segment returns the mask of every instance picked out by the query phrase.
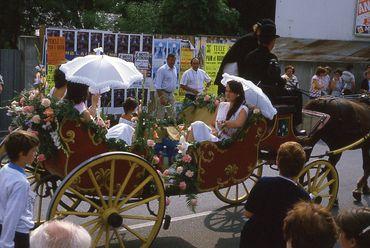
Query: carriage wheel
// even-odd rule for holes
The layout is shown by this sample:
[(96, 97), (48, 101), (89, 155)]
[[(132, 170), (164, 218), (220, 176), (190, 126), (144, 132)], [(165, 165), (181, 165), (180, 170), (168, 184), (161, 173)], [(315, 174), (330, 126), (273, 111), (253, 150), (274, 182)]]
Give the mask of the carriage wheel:
[[(161, 226), (165, 210), (165, 197), (163, 184), (161, 178), (148, 162), (134, 154), (122, 152), (111, 152), (96, 156), (84, 162), (74, 169), (62, 182), (54, 195), (49, 207), (47, 215), (48, 219), (64, 219), (82, 225), (92, 236), (92, 247), (102, 246), (108, 247), (112, 244), (118, 244), (121, 248), (129, 244), (138, 247), (149, 247), (156, 236)], [(75, 184), (82, 178), (93, 187), (87, 191), (77, 189), (82, 184)], [(148, 214), (148, 204), (153, 214)]]
[(214, 193), (218, 199), (226, 203), (233, 205), (237, 205), (247, 200), (248, 197), (250, 192), (253, 187), (261, 177), (262, 175), (263, 169), (263, 165), (260, 160), (258, 164), (255, 168), (251, 175), (244, 181), (238, 184), (233, 185), (228, 187), (215, 190), (214, 189)]
[(298, 176), (299, 179), (298, 182), (310, 195), (313, 199), (314, 203), (320, 204), (330, 210), (333, 206), (337, 197), (338, 190), (339, 184), (339, 180), (337, 171), (332, 164), (325, 160), (318, 160), (310, 163), (304, 167)]

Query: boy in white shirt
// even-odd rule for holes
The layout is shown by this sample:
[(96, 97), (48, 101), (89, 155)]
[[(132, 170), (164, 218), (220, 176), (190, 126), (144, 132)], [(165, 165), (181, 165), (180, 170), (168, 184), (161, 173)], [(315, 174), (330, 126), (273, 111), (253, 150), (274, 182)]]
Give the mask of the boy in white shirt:
[(39, 139), (32, 133), (24, 131), (16, 131), (6, 136), (5, 147), (10, 162), (2, 168), (0, 170), (0, 248), (29, 247), (29, 235), (30, 229), (34, 227), (33, 216), (33, 208), (35, 197), (35, 193), (30, 190), (30, 184), (25, 173), (25, 165), (33, 163), (39, 143)]

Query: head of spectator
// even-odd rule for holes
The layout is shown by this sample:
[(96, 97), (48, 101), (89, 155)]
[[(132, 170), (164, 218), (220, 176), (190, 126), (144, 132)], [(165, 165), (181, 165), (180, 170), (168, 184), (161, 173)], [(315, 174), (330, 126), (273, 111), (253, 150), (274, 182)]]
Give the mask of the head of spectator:
[(329, 66), (325, 66), (324, 68), (326, 72), (325, 71), (325, 75), (330, 75), (330, 74), (332, 70), (333, 69)]
[(356, 208), (349, 210), (343, 212), (338, 215), (337, 219), (337, 223), (339, 227), (340, 231), (339, 241), (342, 248), (366, 248), (370, 247), (370, 207), (363, 207), (361, 208)]
[(334, 219), (329, 211), (325, 208), (316, 204), (304, 202), (300, 202), (295, 205), (293, 209), (288, 212), (284, 220), (283, 230), (286, 242), (287, 242), (287, 248), (333, 248), (337, 239), (337, 227)]
[(40, 226), (31, 233), (30, 242), (30, 248), (87, 248), (91, 247), (91, 236), (85, 229), (78, 225), (65, 221), (54, 220), (45, 223)]
[(287, 65), (284, 70), (285, 70), (285, 74), (289, 77), (291, 77), (295, 72), (295, 68), (291, 65)]
[(54, 76), (55, 88), (59, 89), (67, 85), (67, 80), (66, 80), (64, 72), (62, 72), (59, 68), (59, 67), (54, 70)]
[(226, 120), (229, 120), (236, 112), (243, 103), (244, 103), (245, 99), (245, 92), (244, 92), (242, 84), (239, 82), (231, 80), (232, 81), (228, 81), (226, 86), (225, 93), (226, 98), (228, 102), (230, 102), (232, 106), (227, 113)]
[(21, 130), (19, 130), (11, 133), (6, 137), (5, 142), (5, 150), (8, 156), (9, 160), (22, 166), (26, 164), (32, 164), (34, 160), (37, 150), (38, 145), (39, 147), (39, 140), (37, 136), (33, 133)]
[(74, 104), (78, 104), (86, 101), (89, 94), (88, 89), (89, 88), (87, 85), (78, 83), (74, 83), (67, 81), (67, 93), (65, 97), (65, 99), (72, 101)]
[(193, 70), (196, 71), (200, 68), (199, 67), (200, 63), (198, 58), (197, 57), (193, 57), (195, 58), (192, 58), (190, 63)]
[(276, 164), (278, 167), (280, 175), (284, 177), (291, 178), (295, 178), (299, 173), (302, 169), (306, 161), (306, 156), (305, 152), (303, 148), (299, 143), (295, 142), (286, 142), (279, 146), (276, 160)]
[(340, 69), (336, 69), (334, 72), (334, 73), (333, 77), (338, 80), (342, 75), (342, 70)]
[(315, 75), (319, 77), (321, 77), (325, 76), (326, 72), (327, 72), (326, 69), (321, 66), (318, 66), (316, 69)]
[(352, 71), (354, 66), (352, 64), (348, 64), (345, 69), (347, 70), (345, 71), (350, 71), (351, 72)]
[(171, 54), (168, 54), (166, 61), (168, 66), (172, 69), (174, 66), (176, 61), (176, 57), (175, 55), (170, 53)]
[(268, 24), (275, 25), (274, 21), (273, 21), (270, 19), (263, 19), (257, 22), (257, 23), (253, 25), (253, 31), (256, 36), (259, 36), (260, 35), (261, 27), (262, 26), (266, 24)]
[(124, 113), (127, 114), (132, 114), (134, 112), (138, 105), (137, 101), (133, 98), (132, 97), (128, 97), (123, 104)]

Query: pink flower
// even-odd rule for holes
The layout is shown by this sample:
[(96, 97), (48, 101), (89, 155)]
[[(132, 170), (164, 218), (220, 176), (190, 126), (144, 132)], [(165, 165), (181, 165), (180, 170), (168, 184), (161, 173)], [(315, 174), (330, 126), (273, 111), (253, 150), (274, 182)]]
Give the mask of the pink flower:
[(194, 172), (190, 170), (187, 170), (185, 174), (185, 176), (189, 177), (190, 178), (194, 176)]
[(193, 206), (197, 206), (197, 199), (191, 199), (190, 201), (190, 205)]
[(182, 180), (179, 184), (180, 191), (181, 190), (185, 190), (187, 186), (185, 182), (183, 181)]
[(36, 95), (32, 93), (30, 94), (28, 99), (31, 101), (34, 100), (35, 96), (36, 98)]
[(34, 115), (31, 119), (32, 122), (38, 124), (40, 123), (41, 119), (39, 115)]
[(41, 105), (45, 107), (46, 108), (50, 106), (51, 105), (51, 101), (47, 98), (43, 98), (41, 101)]
[(22, 109), (23, 112), (27, 112), (30, 113), (34, 111), (34, 106), (24, 106)]
[(214, 102), (214, 105), (217, 107), (219, 104), (220, 102), (217, 98)]
[(105, 121), (105, 125), (108, 129), (109, 128), (111, 124), (110, 121), (111, 120), (107, 120)]
[(153, 164), (158, 164), (160, 160), (158, 156), (156, 155), (154, 155), (153, 158)]
[(176, 172), (177, 174), (181, 174), (183, 172), (183, 168), (184, 167), (180, 166), (176, 168)]
[(210, 101), (210, 96), (209, 95), (205, 95), (204, 100), (204, 101), (208, 102), (206, 101)]
[(190, 163), (192, 159), (190, 155), (187, 154), (182, 157), (182, 161), (186, 163)]
[(45, 155), (43, 154), (39, 154), (37, 157), (37, 161), (40, 162), (47, 160), (46, 159)]
[(104, 121), (100, 118), (98, 118), (96, 124), (100, 127), (104, 127), (105, 125)]
[(156, 146), (155, 145), (155, 142), (153, 140), (149, 139), (147, 141), (147, 146), (152, 147)]
[(166, 201), (165, 202), (166, 206), (170, 205), (171, 202), (169, 197), (166, 197)]
[(9, 126), (8, 129), (9, 133), (10, 133), (15, 129), (11, 126)]
[(163, 176), (169, 176), (170, 174), (169, 170), (167, 169), (163, 172)]
[(26, 98), (22, 97), (19, 102), (22, 106), (25, 104), (25, 99)]

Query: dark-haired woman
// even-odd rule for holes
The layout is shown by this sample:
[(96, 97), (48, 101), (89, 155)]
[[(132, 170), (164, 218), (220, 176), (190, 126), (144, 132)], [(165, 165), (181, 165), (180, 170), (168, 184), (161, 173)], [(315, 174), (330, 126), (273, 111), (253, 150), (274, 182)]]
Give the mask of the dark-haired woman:
[[(134, 98), (128, 97), (123, 104), (123, 108), (124, 112), (121, 116), (119, 120), (119, 123), (125, 123), (133, 127), (137, 126), (136, 125), (136, 121), (137, 117), (134, 116), (135, 109), (138, 107), (138, 103)], [(140, 106), (139, 107), (140, 109)]]
[(79, 113), (83, 122), (88, 122), (94, 119), (93, 118), (91, 114), (92, 112), (93, 114), (95, 109), (96, 111), (96, 105), (97, 101), (95, 100), (94, 99), (94, 95), (92, 101), (92, 106), (88, 110), (85, 103), (87, 99), (88, 95), (88, 86), (83, 84), (68, 82), (67, 85), (67, 92), (65, 98), (67, 100), (71, 101), (74, 105), (74, 107)]
[(339, 227), (340, 231), (339, 241), (341, 245), (341, 247), (346, 248), (366, 248), (370, 247), (370, 207), (362, 207), (360, 208), (356, 208), (349, 210), (343, 212), (338, 215), (337, 219), (337, 223)]
[(248, 108), (244, 105), (245, 97), (243, 87), (241, 83), (236, 81), (228, 81), (225, 92), (226, 100), (228, 101), (220, 103), (217, 109), (213, 122), (211, 123), (211, 127), (207, 126), (204, 122), (197, 121), (191, 124), (191, 130), (190, 134), (189, 141), (194, 140), (198, 142), (204, 141), (206, 140), (215, 142), (222, 139), (230, 138), (237, 130), (239, 128), (243, 127), (248, 115)]
[(65, 75), (58, 67), (54, 72), (54, 78), (55, 86), (50, 90), (49, 95), (49, 96), (57, 98), (59, 100), (63, 99), (65, 97), (67, 89), (67, 81), (65, 77)]

